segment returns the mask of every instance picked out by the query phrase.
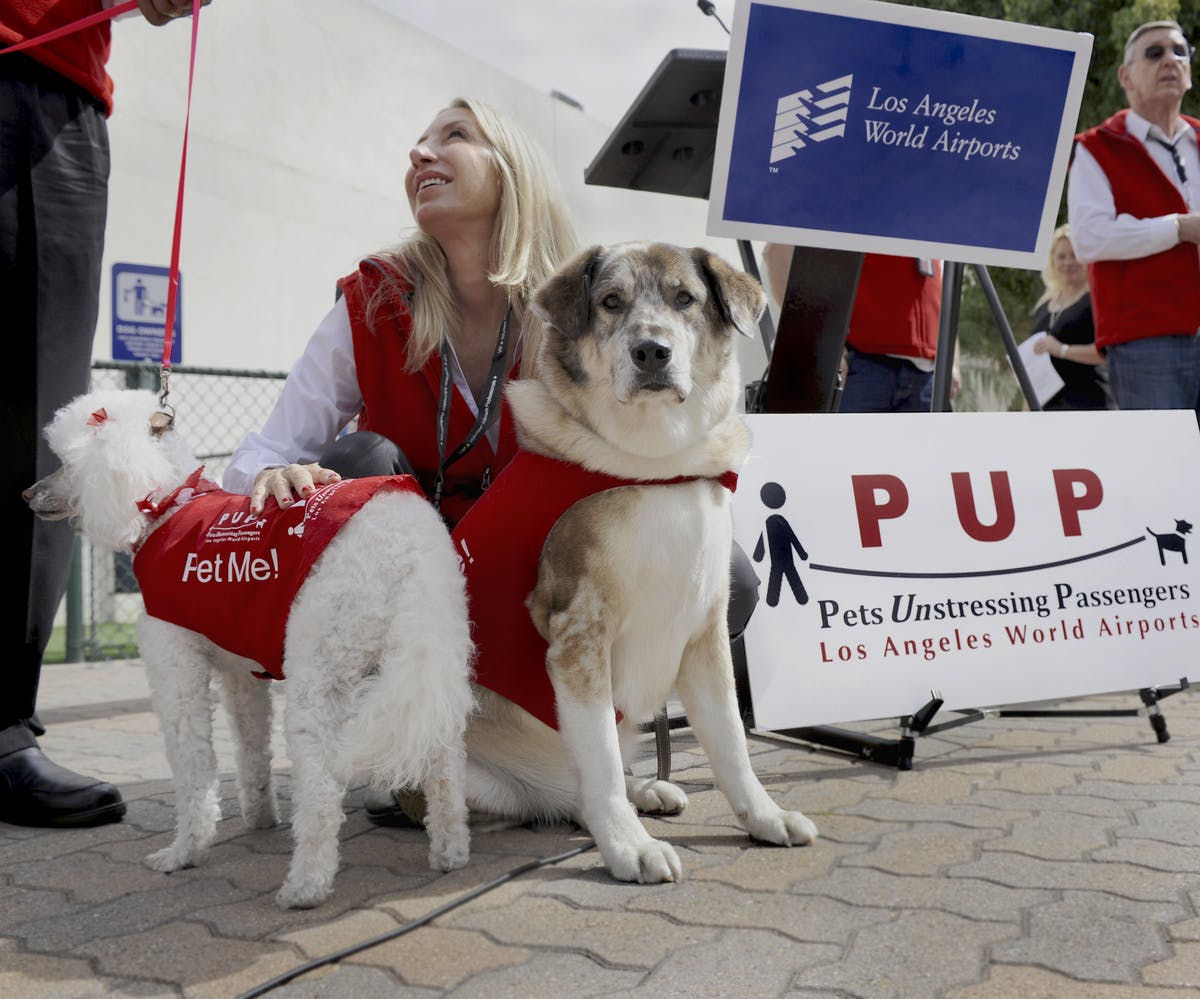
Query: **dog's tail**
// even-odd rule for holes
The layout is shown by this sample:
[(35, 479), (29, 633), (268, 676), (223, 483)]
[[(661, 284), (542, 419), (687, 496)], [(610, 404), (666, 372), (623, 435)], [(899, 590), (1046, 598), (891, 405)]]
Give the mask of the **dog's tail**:
[[(432, 599), (409, 613), (398, 613), (389, 624), (388, 649), (376, 672), (354, 692), (351, 719), (345, 729), (346, 738), (338, 750), (343, 772), (365, 774), (373, 785), (388, 789), (420, 785), (445, 754), (462, 755), (466, 721), (476, 705), (470, 684), (473, 652), (466, 612), (466, 596), (456, 564), (433, 566), (427, 564), (422, 574), (422, 588), (431, 598), (440, 595), (443, 602), (435, 608)], [(444, 606), (451, 593), (456, 597), (453, 605)]]

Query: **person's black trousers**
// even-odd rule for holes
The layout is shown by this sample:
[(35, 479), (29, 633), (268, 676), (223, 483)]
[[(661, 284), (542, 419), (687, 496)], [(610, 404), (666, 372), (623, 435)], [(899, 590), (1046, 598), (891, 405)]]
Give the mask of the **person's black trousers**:
[(0, 604), (0, 755), (34, 744), (33, 732), (18, 723), (33, 718), (42, 658), (69, 575), (73, 533), (67, 522), (48, 523), (35, 519), (21, 499), (21, 491), (57, 466), (41, 432), (57, 409), (87, 389), (98, 309), (107, 202), (109, 152), (104, 107), (79, 88), (22, 54), (0, 57), (0, 317), (5, 355), (0, 364), (0, 436), (4, 456), (0, 463), (0, 538), (14, 595)]

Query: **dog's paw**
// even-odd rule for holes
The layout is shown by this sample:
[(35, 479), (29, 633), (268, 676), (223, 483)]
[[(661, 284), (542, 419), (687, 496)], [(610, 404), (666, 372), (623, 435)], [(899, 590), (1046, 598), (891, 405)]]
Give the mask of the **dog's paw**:
[(278, 824), (278, 819), (274, 808), (267, 810), (259, 811), (243, 816), (243, 824), (249, 829), (259, 830), (272, 828)]
[(250, 829), (268, 829), (276, 825), (278, 821), (276, 802), (272, 794), (263, 794), (248, 797), (242, 804), (242, 820), (245, 826)]
[(745, 822), (745, 828), (752, 838), (759, 841), (783, 846), (806, 845), (814, 841), (819, 835), (814, 823), (800, 812), (776, 808), (774, 811), (756, 816), (749, 816)]
[(639, 812), (646, 814), (672, 815), (682, 813), (687, 805), (687, 796), (677, 785), (659, 779), (643, 779), (626, 777), (626, 796)]
[(630, 844), (606, 853), (605, 860), (611, 874), (618, 880), (648, 884), (680, 881), (682, 877), (682, 865), (674, 848), (665, 841), (647, 839), (637, 844)]
[(289, 878), (275, 895), (277, 904), (283, 909), (304, 909), (316, 907), (328, 899), (332, 893), (332, 885), (327, 881), (309, 878)]
[(453, 830), (445, 834), (430, 833), (430, 842), (429, 865), (431, 869), (446, 872), (464, 867), (468, 863), (470, 852), (470, 834), (465, 824), (461, 830)]
[(196, 866), (200, 858), (200, 854), (187, 848), (172, 844), (172, 845), (147, 855), (144, 859), (144, 863), (151, 869), (164, 873), (171, 873), (175, 871)]

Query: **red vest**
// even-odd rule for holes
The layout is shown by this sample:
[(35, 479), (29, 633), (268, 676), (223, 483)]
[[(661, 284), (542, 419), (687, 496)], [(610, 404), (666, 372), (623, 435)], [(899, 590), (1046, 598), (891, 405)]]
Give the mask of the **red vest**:
[[(105, 68), (110, 50), (110, 22), (106, 21), (22, 52), (78, 85), (103, 102), (109, 115), (112, 111), (113, 84)], [(14, 44), (47, 32), (97, 12), (102, 7), (97, 0), (5, 0), (0, 6), (0, 44)]]
[[(466, 579), (473, 637), (476, 645), (475, 682), (510, 700), (552, 728), (557, 728), (554, 690), (545, 666), (547, 644), (534, 627), (524, 601), (536, 586), (539, 559), (545, 539), (561, 515), (577, 501), (604, 490), (643, 483), (598, 472), (521, 450), (452, 533)], [(728, 471), (719, 481), (733, 492), (736, 475)], [(656, 484), (692, 480), (687, 477)]]
[(183, 507), (147, 537), (132, 562), (149, 615), (200, 633), (225, 650), (259, 663), (270, 677), (281, 679), (285, 629), (292, 602), (313, 564), (344, 523), (379, 491), (400, 489), (420, 495), (420, 488), (410, 475), (347, 480), (321, 487), (307, 498), (282, 511), (271, 497), (258, 517), (249, 515), (249, 496), (223, 492), (197, 469), (181, 487), (157, 505), (144, 500), (141, 508), (155, 518), (175, 504)]
[[(405, 452), (426, 494), (431, 496), (438, 464), (437, 416), (442, 364), (436, 351), (418, 372), (405, 373), (410, 326), (407, 299), (413, 292), (408, 282), (388, 264), (376, 257), (360, 263), (358, 271), (337, 282), (345, 296), (350, 318), (358, 383), (365, 405), (357, 426), (382, 434)], [(501, 406), (499, 448), (494, 453), (485, 435), (473, 448), (446, 471), (441, 513), (452, 527), (479, 497), (481, 482), (498, 474), (516, 452), (516, 436), (507, 404)], [(468, 435), (476, 419), (462, 395), (455, 389), (452, 393), (446, 454), (451, 454)], [(367, 320), (367, 304), (381, 285), (389, 286), (370, 325)], [(515, 365), (509, 378), (518, 375)], [(385, 268), (391, 280), (379, 270)]]
[[(1184, 242), (1160, 253), (1138, 259), (1094, 261), (1088, 268), (1096, 330), (1096, 343), (1099, 348), (1149, 337), (1174, 334), (1193, 335), (1200, 326), (1200, 255), (1195, 244)], [(1142, 218), (1189, 212), (1186, 202), (1137, 138), (1129, 134), (1126, 127), (1127, 109), (1076, 137), (1095, 159), (1109, 180), (1117, 213)], [(1185, 122), (1200, 134), (1200, 120), (1184, 116)]]
[(856, 350), (872, 354), (890, 354), (931, 359), (936, 356), (942, 288), (941, 265), (934, 261), (935, 276), (921, 274), (915, 258), (868, 253), (864, 255), (858, 288), (849, 323), (847, 343)]

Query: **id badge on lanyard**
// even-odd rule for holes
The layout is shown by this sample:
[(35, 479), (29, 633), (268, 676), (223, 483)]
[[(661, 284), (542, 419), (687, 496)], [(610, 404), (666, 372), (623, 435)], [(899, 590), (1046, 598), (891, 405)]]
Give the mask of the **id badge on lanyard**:
[[(506, 376), (506, 358), (511, 310), (510, 304), (501, 323), (487, 383), (475, 422), (466, 437), (450, 455), (446, 456), (453, 383), (450, 364), (448, 341), (444, 340), (441, 347), (441, 375), (439, 395), (437, 436), (438, 452), (438, 466), (434, 487), (433, 504), (438, 510), (444, 490), (444, 476), (448, 467), (468, 453), (486, 431), (491, 422), (494, 410), (499, 403)], [(482, 475), (481, 486), (485, 491), (490, 484), (490, 466)]]

